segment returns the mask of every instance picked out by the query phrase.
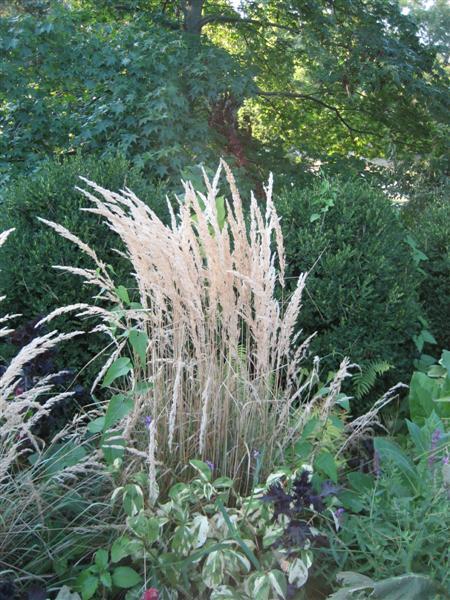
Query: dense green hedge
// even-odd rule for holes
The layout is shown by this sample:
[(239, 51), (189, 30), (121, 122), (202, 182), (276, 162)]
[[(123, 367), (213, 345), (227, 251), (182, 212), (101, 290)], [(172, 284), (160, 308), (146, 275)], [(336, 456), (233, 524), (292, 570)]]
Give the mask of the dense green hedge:
[[(115, 269), (118, 283), (128, 283), (130, 267), (112, 249), (118, 247), (118, 238), (93, 215), (88, 215), (79, 208), (90, 205), (88, 201), (75, 187), (83, 185), (80, 175), (114, 191), (127, 186), (157, 211), (162, 218), (167, 218), (165, 194), (162, 189), (144, 178), (139, 170), (133, 167), (122, 157), (103, 158), (76, 156), (61, 163), (48, 161), (34, 176), (21, 176), (7, 189), (3, 199), (0, 215), (0, 231), (14, 226), (16, 230), (2, 249), (0, 280), (0, 292), (6, 297), (3, 303), (3, 312), (22, 313), (22, 322), (47, 313), (57, 307), (78, 302), (90, 302), (93, 292), (91, 288), (83, 286), (80, 278), (50, 268), (56, 264), (92, 267), (92, 263), (72, 244), (38, 221), (38, 216), (60, 223), (93, 247), (104, 260)], [(93, 340), (87, 337), (72, 341), (64, 367), (80, 368), (92, 355)], [(65, 317), (63, 327), (68, 328), (74, 324)]]
[(287, 254), (288, 276), (295, 278), (301, 271), (310, 270), (299, 324), (306, 333), (318, 332), (312, 347), (313, 352), (324, 357), (328, 366), (333, 367), (345, 355), (364, 367), (372, 361), (386, 360), (396, 367), (392, 374), (398, 378), (411, 363), (415, 352), (412, 337), (416, 332), (421, 309), (418, 300), (419, 275), (412, 259), (411, 250), (405, 242), (406, 232), (394, 208), (382, 193), (371, 188), (361, 180), (320, 179), (309, 188), (301, 189), (294, 188), (282, 190), (276, 202), (281, 215)]
[(426, 275), (420, 286), (420, 297), (424, 307), (429, 327), (438, 344), (432, 353), (439, 357), (441, 350), (450, 347), (450, 204), (449, 195), (450, 189), (443, 188), (425, 206), (417, 207), (414, 203), (406, 209), (404, 217), (419, 250), (423, 251), (427, 258), (419, 263)]

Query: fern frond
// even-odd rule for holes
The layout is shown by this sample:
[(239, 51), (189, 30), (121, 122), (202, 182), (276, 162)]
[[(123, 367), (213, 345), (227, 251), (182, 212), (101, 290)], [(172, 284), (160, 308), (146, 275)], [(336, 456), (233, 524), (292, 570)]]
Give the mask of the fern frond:
[(364, 365), (364, 366), (360, 371), (353, 375), (354, 393), (356, 398), (360, 399), (367, 395), (374, 386), (378, 377), (392, 369), (393, 365), (383, 360), (373, 360)]

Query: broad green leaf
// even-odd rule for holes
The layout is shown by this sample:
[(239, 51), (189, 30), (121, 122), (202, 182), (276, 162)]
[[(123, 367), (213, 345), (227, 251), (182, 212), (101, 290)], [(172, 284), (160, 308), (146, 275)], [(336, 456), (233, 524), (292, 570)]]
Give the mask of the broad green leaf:
[(133, 587), (138, 584), (142, 581), (141, 576), (133, 569), (129, 567), (124, 566), (120, 566), (115, 568), (112, 574), (112, 579), (114, 586), (121, 588), (126, 589)]
[(443, 350), (441, 358), (439, 362), (447, 371), (448, 376), (450, 379), (450, 351), (446, 350)]
[(100, 445), (105, 460), (108, 465), (112, 465), (116, 459), (120, 459), (124, 457), (126, 443), (122, 436), (120, 432), (106, 432), (102, 437)]
[(330, 452), (326, 451), (322, 451), (315, 459), (315, 466), (326, 474), (333, 482), (337, 483), (337, 466), (334, 458)]
[(417, 574), (410, 574), (397, 577), (393, 577), (374, 583), (373, 588), (373, 597), (385, 600), (422, 600), (436, 598), (440, 591), (439, 587), (433, 580), (426, 576)]
[(132, 370), (132, 366), (131, 361), (128, 357), (120, 357), (115, 360), (109, 368), (104, 378), (103, 383), (103, 387), (108, 387), (114, 381), (118, 378), (126, 375)]
[(287, 584), (285, 576), (281, 571), (277, 570), (272, 570), (268, 572), (268, 576), (270, 583), (275, 595), (275, 597), (285, 599), (287, 592)]
[(206, 541), (210, 527), (208, 518), (204, 515), (199, 514), (194, 517), (192, 524), (193, 540), (193, 547), (198, 548), (202, 547)]
[(87, 428), (89, 432), (95, 434), (104, 431), (105, 427), (105, 417), (102, 416), (95, 419), (89, 422)]
[(104, 419), (104, 429), (107, 430), (120, 421), (127, 415), (130, 413), (134, 405), (133, 399), (131, 397), (120, 394), (116, 394), (110, 398)]
[(99, 549), (95, 554), (94, 558), (95, 564), (98, 567), (99, 571), (103, 571), (107, 568), (108, 564), (108, 551), (104, 549)]
[(70, 588), (66, 586), (63, 586), (59, 591), (56, 597), (55, 596), (55, 600), (81, 600), (81, 598), (79, 594), (75, 592), (71, 592)]
[(213, 589), (222, 584), (225, 573), (225, 557), (223, 551), (219, 550), (215, 550), (208, 555), (204, 563), (202, 570), (202, 579), (204, 583), (208, 588)]
[(99, 583), (98, 577), (92, 574), (91, 574), (89, 570), (84, 570), (78, 577), (75, 583), (75, 587), (80, 593), (83, 600), (90, 600), (95, 594), (97, 590)]
[(212, 472), (210, 467), (205, 463), (199, 460), (193, 459), (194, 460), (190, 460), (190, 464), (199, 474), (201, 478), (202, 479), (207, 482), (210, 482), (212, 478)]
[(379, 455), (382, 468), (383, 468), (383, 462), (390, 461), (397, 466), (411, 484), (416, 485), (418, 481), (418, 474), (413, 462), (410, 459), (403, 451), (398, 444), (385, 438), (377, 437), (374, 440), (374, 446), (375, 450)]
[(116, 288), (116, 293), (118, 297), (125, 305), (129, 305), (130, 304), (130, 300), (129, 295), (127, 290), (124, 286), (120, 285)]
[(146, 332), (134, 329), (129, 332), (129, 340), (131, 345), (133, 349), (139, 357), (141, 365), (145, 365), (147, 356), (147, 349), (149, 341)]
[(100, 573), (99, 577), (100, 581), (105, 588), (111, 589), (112, 585), (112, 579), (111, 574), (107, 571), (105, 571)]
[(288, 570), (288, 579), (289, 583), (295, 585), (296, 588), (304, 587), (302, 586), (307, 582), (309, 572), (307, 567), (301, 559), (297, 558), (290, 563)]

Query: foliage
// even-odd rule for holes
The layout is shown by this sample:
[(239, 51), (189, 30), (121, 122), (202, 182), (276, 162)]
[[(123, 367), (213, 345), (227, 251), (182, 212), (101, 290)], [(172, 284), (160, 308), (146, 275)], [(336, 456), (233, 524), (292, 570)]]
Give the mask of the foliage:
[[(0, 275), (0, 289), (6, 296), (4, 303), (6, 312), (23, 314), (23, 322), (42, 316), (62, 305), (80, 302), (90, 302), (94, 291), (88, 286), (72, 286), (53, 269), (52, 265), (71, 265), (80, 269), (90, 265), (86, 258), (66, 244), (38, 222), (37, 217), (52, 218), (69, 228), (93, 247), (115, 271), (122, 281), (129, 281), (129, 269), (113, 249), (115, 243), (109, 230), (101, 225), (99, 219), (88, 220), (80, 209), (86, 205), (82, 195), (74, 188), (82, 183), (78, 176), (94, 179), (116, 191), (128, 185), (154, 208), (163, 219), (169, 219), (164, 195), (160, 187), (149, 183), (137, 168), (132, 168), (128, 161), (120, 157), (112, 157), (103, 159), (78, 156), (61, 162), (48, 162), (34, 176), (21, 176), (8, 189), (3, 200), (0, 221), (0, 228), (16, 227), (15, 234), (3, 250), (4, 262)], [(99, 340), (83, 336), (71, 343), (70, 348), (62, 345), (54, 359), (59, 368), (80, 370), (104, 344)], [(73, 322), (60, 320), (58, 325), (67, 331), (73, 326)], [(20, 339), (10, 340), (20, 347)]]
[(227, 3), (190, 0), (164, 2), (132, 0), (123, 3), (68, 0), (63, 3), (18, 1), (10, 0), (1, 21), (0, 117), (3, 131), (0, 153), (5, 157), (1, 167), (4, 180), (22, 169), (29, 170), (45, 156), (65, 154), (80, 146), (87, 152), (100, 152), (119, 147), (126, 155), (153, 175), (172, 174), (187, 164), (209, 159), (220, 138), (237, 163), (252, 172), (256, 154), (270, 165), (278, 155), (307, 168), (317, 159), (328, 161), (354, 153), (359, 157), (390, 156), (409, 157), (415, 153), (444, 155), (447, 132), (447, 75), (442, 63), (443, 47), (440, 35), (430, 35), (437, 28), (428, 26), (426, 36), (413, 17), (402, 14), (398, 1), (373, 0), (369, 3), (341, 0), (338, 5), (322, 0), (306, 3), (296, 0), (285, 6), (273, 0), (262, 3), (243, 1), (239, 12)]
[[(332, 499), (335, 488), (326, 484), (319, 491), (312, 488), (310, 470), (293, 471), (288, 474), (273, 474), (266, 484), (249, 497), (236, 496), (232, 480), (226, 477), (215, 477), (215, 467), (194, 459), (190, 465), (197, 475), (188, 483), (177, 483), (172, 486), (167, 500), (148, 507), (147, 490), (148, 482), (144, 473), (135, 475), (133, 482), (116, 489), (114, 495), (121, 498), (126, 518), (125, 532), (115, 539), (109, 549), (98, 550), (94, 556), (93, 564), (80, 572), (75, 585), (84, 600), (94, 597), (97, 589), (133, 588), (126, 598), (139, 598), (144, 584), (157, 589), (161, 599), (185, 597), (220, 599), (225, 598), (255, 599), (286, 598), (305, 586), (313, 560), (312, 547), (322, 540), (314, 524), (319, 514)], [(259, 468), (257, 456), (254, 463)]]
[(45, 157), (66, 155), (81, 147), (84, 152), (103, 156), (112, 151), (120, 151), (152, 177), (178, 173), (183, 166), (206, 159), (215, 139), (207, 123), (211, 105), (226, 91), (240, 96), (248, 84), (246, 77), (237, 70), (237, 63), (222, 50), (206, 43), (194, 51), (189, 42), (180, 32), (169, 32), (152, 24), (145, 15), (124, 21), (91, 20), (87, 11), (55, 6), (42, 16), (23, 15), (0, 21), (1, 55), (0, 120), (2, 127), (0, 153), (3, 158), (0, 168), (5, 179), (24, 168), (29, 171)]
[(411, 379), (409, 393), (409, 408), (411, 417), (414, 422), (421, 424), (434, 412), (442, 418), (446, 419), (450, 419), (450, 351), (444, 350), (441, 358), (438, 364), (430, 365), (426, 373), (418, 371), (414, 372)]
[(406, 208), (404, 218), (418, 247), (425, 254), (425, 258), (419, 265), (425, 274), (419, 289), (420, 296), (431, 331), (437, 342), (439, 351), (446, 347), (450, 338), (450, 204), (448, 200), (449, 185), (434, 190), (434, 197), (421, 201), (413, 198), (411, 205)]
[[(57, 344), (74, 338), (79, 332), (63, 334), (53, 331), (30, 340), (25, 337), (23, 346), (1, 373), (0, 382), (0, 593), (9, 593), (10, 599), (22, 586), (23, 572), (31, 573), (38, 578), (64, 571), (65, 560), (82, 557), (94, 538), (103, 537), (110, 512), (102, 502), (108, 481), (100, 472), (92, 450), (85, 442), (85, 423), (78, 417), (53, 437), (52, 443), (46, 444), (42, 437), (41, 423), (48, 419), (56, 405), (74, 396), (69, 392), (57, 392), (55, 386), (62, 373), (49, 373), (47, 364), (43, 373), (35, 369), (41, 360), (50, 353)], [(8, 326), (11, 314), (1, 318), (0, 338), (12, 333)], [(0, 247), (13, 231), (9, 230), (0, 234)], [(27, 376), (27, 369), (32, 364), (34, 375), (31, 380)]]
[(374, 476), (356, 472), (347, 474), (348, 486), (338, 496), (346, 510), (341, 529), (331, 540), (330, 552), (340, 569), (351, 570), (378, 580), (401, 576), (405, 573), (415, 573), (427, 575), (444, 587), (449, 588), (448, 551), (448, 530), (450, 526), (448, 508), (448, 490), (449, 482), (448, 463), (450, 443), (450, 434), (445, 432), (445, 425), (433, 412), (421, 427), (411, 422), (407, 422), (409, 433), (406, 450), (387, 438), (375, 438)]
[[(367, 390), (367, 383), (373, 383), (373, 370), (386, 372), (388, 363), (396, 367), (395, 376), (399, 377), (410, 366), (413, 353), (412, 335), (416, 332), (421, 311), (418, 301), (417, 292), (420, 276), (412, 260), (410, 250), (405, 241), (406, 233), (393, 207), (385, 197), (359, 180), (321, 179), (308, 189), (283, 189), (275, 203), (281, 215), (286, 249), (288, 278), (298, 276), (300, 270), (309, 270), (300, 324), (306, 334), (318, 332), (311, 349), (332, 365), (345, 354), (362, 367), (362, 377), (368, 378), (363, 387)], [(357, 392), (365, 391), (360, 387)]]
[(408, 598), (408, 600), (422, 600), (425, 598), (438, 598), (442, 591), (440, 587), (428, 577), (423, 575), (409, 574), (377, 581), (360, 574), (351, 572), (338, 573), (338, 580), (344, 587), (337, 592), (329, 596), (329, 600), (350, 600), (355, 597), (362, 600), (370, 598), (391, 599), (395, 599)]

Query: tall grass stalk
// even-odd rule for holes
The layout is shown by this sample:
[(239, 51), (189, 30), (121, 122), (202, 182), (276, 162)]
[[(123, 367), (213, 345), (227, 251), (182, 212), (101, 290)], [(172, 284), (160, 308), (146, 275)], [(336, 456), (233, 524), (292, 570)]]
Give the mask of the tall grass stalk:
[[(78, 246), (95, 261), (92, 269), (81, 270), (62, 266), (56, 267), (82, 276), (87, 284), (96, 286), (107, 308), (73, 306), (63, 310), (74, 309), (79, 315), (100, 317), (103, 326), (114, 326), (117, 339), (131, 329), (143, 330), (148, 336), (145, 365), (135, 365), (134, 380), (152, 381), (152, 389), (138, 395), (133, 410), (123, 424), (129, 446), (144, 447), (148, 442), (143, 423), (146, 417), (151, 416), (155, 435), (156, 460), (167, 468), (179, 471), (194, 457), (212, 462), (217, 473), (249, 482), (254, 463), (252, 452), (264, 449), (263, 472), (272, 467), (300, 432), (306, 412), (298, 378), (300, 364), (308, 348), (309, 339), (299, 344), (295, 332), (306, 275), (302, 274), (288, 303), (283, 306), (276, 297), (277, 286), (284, 286), (284, 248), (279, 219), (272, 201), (272, 178), (265, 190), (266, 198), (264, 210), (252, 195), (247, 219), (235, 181), (227, 165), (222, 162), (212, 182), (205, 176), (206, 194), (196, 191), (189, 182), (184, 184), (185, 193), (170, 226), (164, 225), (152, 210), (127, 189), (118, 195), (85, 180), (91, 191), (81, 190), (93, 204), (87, 211), (102, 217), (107, 226), (120, 237), (136, 281), (139, 307), (126, 305), (119, 296), (106, 266), (84, 243), (58, 224), (43, 221)], [(219, 180), (223, 168), (232, 198), (225, 202), (226, 216), (220, 215)], [(332, 390), (333, 401), (346, 370), (345, 362)], [(329, 401), (308, 397), (309, 405)], [(56, 310), (49, 318), (62, 313)]]
[[(39, 336), (23, 347), (4, 370), (0, 377), (0, 579), (16, 579), (26, 587), (28, 581), (41, 578), (45, 581), (54, 577), (55, 564), (68, 559), (77, 560), (91, 553), (93, 540), (109, 538), (112, 518), (110, 507), (104, 500), (111, 488), (109, 478), (101, 473), (102, 467), (93, 448), (85, 448), (84, 435), (86, 428), (86, 416), (77, 416), (56, 435), (48, 447), (35, 434), (35, 426), (48, 416), (55, 404), (73, 394), (69, 392), (55, 393), (53, 381), (59, 374), (49, 375), (37, 381), (26, 390), (23, 385), (23, 370), (30, 362), (49, 351), (62, 341), (69, 340), (80, 333), (59, 334), (54, 330), (48, 334)], [(1, 319), (0, 337), (5, 337), (14, 330), (5, 325), (16, 315), (7, 315)], [(0, 247), (4, 244), (12, 230), (0, 233)]]

